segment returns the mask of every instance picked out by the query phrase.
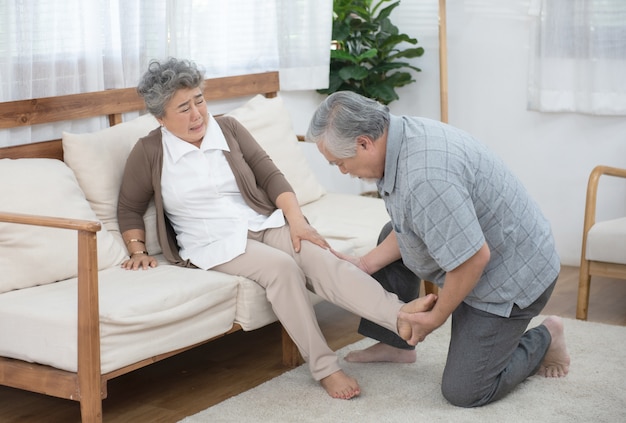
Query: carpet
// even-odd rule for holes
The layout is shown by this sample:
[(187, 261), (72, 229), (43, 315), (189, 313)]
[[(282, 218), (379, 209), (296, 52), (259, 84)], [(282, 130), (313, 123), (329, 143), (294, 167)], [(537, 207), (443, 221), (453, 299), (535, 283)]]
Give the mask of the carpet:
[[(544, 422), (578, 422), (609, 423), (626, 422), (626, 327), (564, 319), (566, 339), (572, 362), (568, 376), (561, 379), (549, 379), (537, 376), (529, 378), (504, 399), (480, 408), (465, 409), (452, 406), (441, 396), (440, 385), (449, 339), (449, 321), (418, 346), (418, 361), (412, 364), (371, 363), (367, 364), (349, 363), (342, 360), (342, 367), (359, 381), (362, 391), (360, 396), (349, 401), (332, 399), (310, 376), (307, 365), (301, 366), (252, 389), (184, 419), (180, 423), (257, 422), (361, 422), (365, 423), (404, 422), (465, 422), (469, 423)], [(341, 358), (351, 349), (361, 349), (374, 343), (369, 339), (365, 339), (337, 351)], [(530, 327), (539, 324), (544, 318), (538, 317), (532, 321)]]

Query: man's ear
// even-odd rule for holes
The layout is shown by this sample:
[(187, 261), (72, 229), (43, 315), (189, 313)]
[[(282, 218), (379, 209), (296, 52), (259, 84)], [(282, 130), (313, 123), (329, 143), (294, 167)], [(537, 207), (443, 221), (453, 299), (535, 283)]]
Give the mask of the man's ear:
[(357, 137), (357, 148), (361, 148), (366, 150), (370, 148), (372, 146), (372, 142), (370, 138), (364, 135)]

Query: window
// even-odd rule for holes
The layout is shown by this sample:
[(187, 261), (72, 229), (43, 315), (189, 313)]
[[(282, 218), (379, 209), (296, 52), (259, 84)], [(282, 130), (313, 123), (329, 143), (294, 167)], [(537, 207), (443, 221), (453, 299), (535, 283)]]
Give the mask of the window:
[(533, 31), (533, 44), (531, 48), (531, 63), (529, 83), (529, 108), (536, 111), (553, 112), (574, 112), (604, 115), (626, 115), (626, 2), (621, 0), (538, 0), (532, 3), (531, 11), (536, 15)]
[[(136, 86), (149, 61), (169, 56), (190, 58), (204, 68), (208, 77), (214, 77), (275, 70), (280, 70), (281, 89), (314, 89), (328, 86), (329, 51), (332, 23), (332, 0), (269, 0), (261, 2), (254, 0), (89, 0), (0, 0), (0, 81), (0, 102)], [(18, 130), (20, 139), (40, 140), (57, 136), (45, 134), (25, 136), (24, 129), (0, 132), (0, 145), (10, 145)], [(100, 129), (104, 123), (90, 121), (68, 129), (78, 132)]]

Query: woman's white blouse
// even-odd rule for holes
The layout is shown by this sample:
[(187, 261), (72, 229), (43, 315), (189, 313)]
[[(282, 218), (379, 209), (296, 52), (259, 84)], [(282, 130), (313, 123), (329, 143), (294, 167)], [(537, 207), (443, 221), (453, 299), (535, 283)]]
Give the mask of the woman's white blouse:
[(161, 185), (165, 211), (176, 233), (181, 257), (189, 260), (198, 267), (206, 270), (230, 260), (245, 252), (248, 230), (255, 231), (282, 226), (286, 223), (282, 212), (279, 208), (269, 217), (258, 213), (247, 205), (237, 186), (233, 173), (223, 153), (229, 149), (221, 129), (213, 117), (209, 115), (209, 122), (207, 131), (199, 149), (175, 136), (162, 126), (162, 136), (164, 151)]

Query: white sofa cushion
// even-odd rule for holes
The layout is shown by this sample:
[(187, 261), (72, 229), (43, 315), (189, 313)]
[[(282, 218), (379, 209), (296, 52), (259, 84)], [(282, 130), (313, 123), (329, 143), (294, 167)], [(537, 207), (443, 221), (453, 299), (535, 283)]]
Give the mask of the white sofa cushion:
[[(32, 159), (0, 159), (0, 197), (2, 201), (1, 210), (8, 212), (97, 221), (97, 216), (90, 207), (72, 172), (63, 162), (53, 159)], [(0, 293), (13, 290), (45, 284), (77, 276), (77, 232), (72, 230), (5, 223), (0, 223), (0, 267), (2, 274), (0, 281)], [(122, 245), (103, 227), (97, 234), (98, 264), (100, 269), (119, 265), (125, 256), (126, 252)]]
[(293, 187), (300, 205), (307, 204), (318, 199), (324, 194), (325, 190), (316, 178), (309, 165), (300, 146), (293, 128), (289, 113), (280, 97), (266, 98), (261, 95), (257, 95), (242, 106), (226, 114), (235, 118), (249, 131), (268, 154)]
[[(109, 231), (119, 233), (119, 227), (117, 219), (117, 207), (119, 191), (126, 161), (130, 152), (137, 141), (160, 125), (150, 113), (131, 120), (93, 133), (76, 134), (64, 132), (62, 138), (64, 154), (64, 160), (73, 171), (93, 210)], [(144, 215), (146, 230), (146, 249), (153, 255), (161, 252), (156, 235), (156, 212), (152, 203)]]
[(606, 221), (598, 222), (592, 226), (587, 235), (586, 254), (586, 259), (590, 260), (614, 263), (626, 264), (626, 217)]
[[(116, 267), (99, 271), (99, 293), (102, 373), (107, 373), (138, 361), (204, 341), (220, 335), (231, 329), (235, 315), (235, 301), (238, 283), (242, 278), (215, 272), (168, 265), (161, 259), (158, 267), (144, 271), (129, 271)], [(77, 363), (77, 307), (76, 278), (54, 284), (9, 292), (0, 296), (0, 355), (48, 365), (61, 369), (75, 372)]]
[(332, 246), (339, 245), (340, 251), (347, 254), (362, 255), (375, 247), (381, 229), (390, 219), (382, 199), (341, 193), (327, 193), (318, 200), (302, 207), (302, 211), (314, 228), (327, 239)]
[(243, 278), (240, 282), (238, 289), (236, 301), (237, 305), (236, 307), (235, 322), (241, 326), (243, 330), (249, 331), (263, 327), (278, 320), (272, 309), (271, 305), (267, 299), (265, 289), (255, 282), (249, 279)]

